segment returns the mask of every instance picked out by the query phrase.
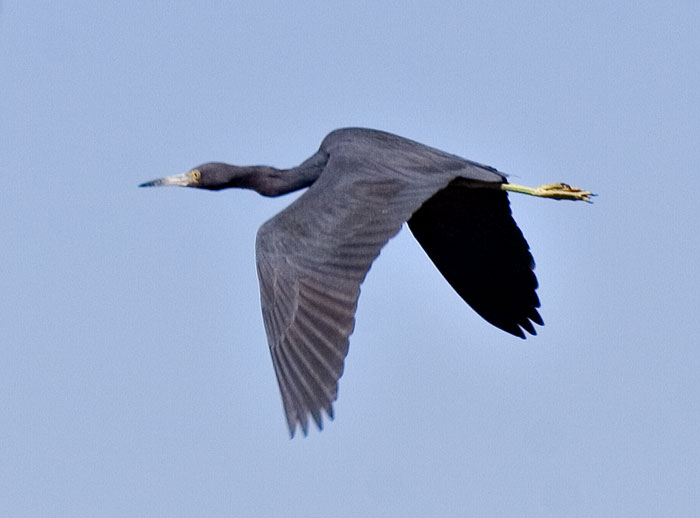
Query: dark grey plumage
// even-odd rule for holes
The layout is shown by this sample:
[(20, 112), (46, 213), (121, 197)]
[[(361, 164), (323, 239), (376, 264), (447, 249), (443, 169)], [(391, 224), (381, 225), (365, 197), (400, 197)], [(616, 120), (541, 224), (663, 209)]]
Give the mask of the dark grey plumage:
[(451, 286), (485, 319), (506, 332), (525, 338), (524, 330), (535, 335), (533, 322), (541, 325), (533, 260), (526, 242), (511, 215), (507, 195), (500, 188), (507, 176), (491, 168), (385, 132), (353, 128), (334, 131), (324, 139), (318, 151), (299, 167), (286, 170), (260, 166), (239, 167), (215, 163), (205, 164), (187, 173), (142, 185), (184, 185), (209, 189), (232, 187), (250, 188), (270, 197), (309, 186), (304, 194), (261, 227), (257, 235), (256, 250), (263, 317), (289, 429), (293, 437), (298, 424), (306, 435), (309, 415), (321, 429), (323, 410), (331, 417), (343, 369), (361, 285), (371, 265), (387, 241), (406, 223)]

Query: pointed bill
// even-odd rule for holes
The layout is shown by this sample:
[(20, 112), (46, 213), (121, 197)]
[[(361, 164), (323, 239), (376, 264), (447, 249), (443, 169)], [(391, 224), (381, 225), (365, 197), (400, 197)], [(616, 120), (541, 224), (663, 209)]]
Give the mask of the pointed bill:
[(188, 186), (192, 185), (195, 181), (192, 172), (187, 172), (189, 173), (178, 174), (165, 177), (140, 184), (139, 187), (171, 186)]

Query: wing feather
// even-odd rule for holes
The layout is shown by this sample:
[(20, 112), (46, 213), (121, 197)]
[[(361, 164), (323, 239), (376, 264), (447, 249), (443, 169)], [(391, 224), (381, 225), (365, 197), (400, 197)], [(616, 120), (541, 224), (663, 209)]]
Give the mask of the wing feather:
[(381, 249), (421, 205), (447, 186), (457, 176), (501, 183), (505, 178), (496, 171), (446, 155), (436, 155), (427, 160), (416, 154), (416, 162), (406, 160), (405, 152), (397, 153), (403, 167), (396, 170), (380, 165), (391, 160), (373, 162), (366, 157), (355, 158), (351, 148), (347, 154), (332, 152), (320, 177), (306, 192), (288, 207), (261, 227), (258, 233), (256, 251), (263, 317), (289, 430), (293, 437), (298, 425), (307, 434), (309, 416), (322, 428), (321, 409), (333, 418), (333, 405), (338, 393), (338, 381), (343, 372), (362, 282)]
[(506, 192), (488, 189), (475, 189), (458, 178), (428, 200), (409, 220), (409, 228), (439, 270), (454, 289), (478, 314), (494, 325), (514, 335), (525, 338), (524, 330), (533, 335), (537, 333), (532, 323), (544, 324), (537, 310), (540, 303), (535, 291), (538, 285), (534, 271), (534, 262), (527, 243), (512, 217)]

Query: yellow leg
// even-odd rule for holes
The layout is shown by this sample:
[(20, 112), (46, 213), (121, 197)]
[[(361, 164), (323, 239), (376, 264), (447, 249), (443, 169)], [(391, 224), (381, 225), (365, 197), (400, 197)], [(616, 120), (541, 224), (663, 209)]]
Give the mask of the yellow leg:
[(502, 190), (521, 193), (534, 196), (562, 200), (585, 201), (592, 204), (592, 197), (597, 195), (589, 191), (585, 191), (564, 183), (545, 184), (538, 187), (531, 187), (515, 184), (505, 183), (500, 185)]

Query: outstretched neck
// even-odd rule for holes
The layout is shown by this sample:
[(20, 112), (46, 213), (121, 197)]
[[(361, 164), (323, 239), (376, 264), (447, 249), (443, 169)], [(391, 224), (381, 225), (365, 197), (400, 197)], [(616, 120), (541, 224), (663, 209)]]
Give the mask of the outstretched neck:
[(240, 177), (242, 184), (237, 186), (254, 190), (263, 196), (274, 197), (289, 193), (309, 186), (318, 179), (328, 159), (328, 155), (320, 151), (297, 167), (289, 169), (278, 169), (266, 166), (252, 166), (237, 168), (244, 173)]
[(271, 197), (279, 196), (285, 194), (310, 186), (317, 178), (319, 174), (311, 175), (309, 171), (300, 171), (296, 168), (284, 170), (266, 166), (251, 166), (246, 168), (246, 187), (255, 191), (264, 196)]

